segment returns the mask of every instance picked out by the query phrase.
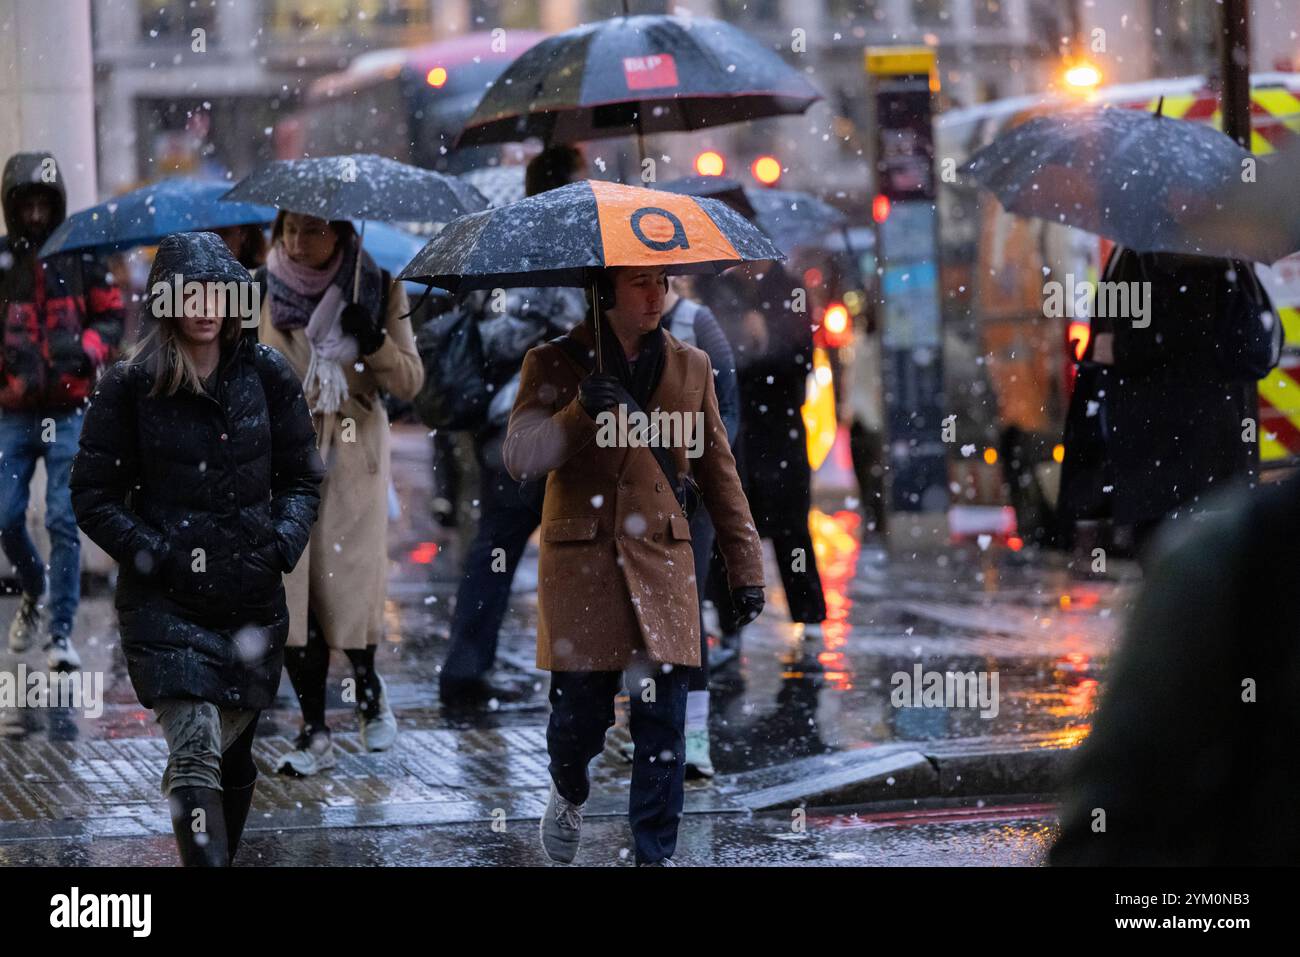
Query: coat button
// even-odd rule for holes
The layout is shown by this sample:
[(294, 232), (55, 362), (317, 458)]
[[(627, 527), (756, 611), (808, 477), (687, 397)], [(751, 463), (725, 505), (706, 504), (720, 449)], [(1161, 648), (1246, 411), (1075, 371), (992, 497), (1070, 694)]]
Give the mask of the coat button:
[(225, 493), (228, 500), (234, 500), (235, 496), (234, 491)]
[(656, 492), (664, 492), (664, 484), (661, 482), (656, 482), (655, 486)]
[(220, 436), (221, 441), (226, 441), (228, 438), (228, 434), (223, 432)]
[(629, 487), (629, 483), (625, 481), (620, 480), (618, 484), (618, 490), (625, 490)]
[(653, 540), (657, 542), (662, 540), (662, 534), (658, 532), (653, 534)]

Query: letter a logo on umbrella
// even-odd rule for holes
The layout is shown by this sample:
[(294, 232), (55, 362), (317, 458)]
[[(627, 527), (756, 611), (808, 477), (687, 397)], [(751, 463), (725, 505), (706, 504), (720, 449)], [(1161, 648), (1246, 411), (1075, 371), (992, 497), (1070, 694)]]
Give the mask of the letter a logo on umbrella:
[(646, 190), (600, 181), (588, 181), (595, 198), (606, 266), (639, 266), (741, 259), (734, 246), (706, 211), (691, 197), (655, 191), (649, 193), (657, 203), (648, 206)]
[[(657, 207), (642, 207), (634, 212), (630, 219), (630, 226), (633, 234), (652, 250), (662, 251), (676, 248), (690, 249), (681, 220), (670, 211)], [(668, 221), (672, 229), (671, 236), (665, 240), (658, 240), (647, 236), (641, 225), (642, 218), (649, 215), (659, 216)]]

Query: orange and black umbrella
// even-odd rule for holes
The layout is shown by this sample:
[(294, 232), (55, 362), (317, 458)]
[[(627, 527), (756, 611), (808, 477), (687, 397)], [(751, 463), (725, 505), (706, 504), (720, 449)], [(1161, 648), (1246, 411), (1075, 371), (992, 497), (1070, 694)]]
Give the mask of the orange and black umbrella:
[(422, 249), (399, 275), (401, 279), (422, 282), (454, 292), (498, 287), (590, 285), (595, 269), (622, 266), (662, 266), (670, 273), (716, 273), (743, 262), (784, 259), (783, 254), (761, 230), (721, 201), (588, 179), (510, 204), (456, 218)]

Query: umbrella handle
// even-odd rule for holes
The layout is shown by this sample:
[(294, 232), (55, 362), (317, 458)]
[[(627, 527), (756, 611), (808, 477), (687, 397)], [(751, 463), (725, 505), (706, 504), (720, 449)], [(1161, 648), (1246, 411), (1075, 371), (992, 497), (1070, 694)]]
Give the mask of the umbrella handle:
[(356, 260), (354, 268), (354, 286), (352, 300), (354, 304), (358, 301), (359, 295), (359, 281), (361, 269), (361, 258), (362, 248), (365, 226), (365, 220), (362, 220), (360, 234), (357, 241), (356, 248)]
[(603, 372), (603, 352), (601, 342), (600, 303), (596, 281), (593, 276), (592, 291), (593, 322), (595, 339), (596, 361), (595, 368), (598, 375)]

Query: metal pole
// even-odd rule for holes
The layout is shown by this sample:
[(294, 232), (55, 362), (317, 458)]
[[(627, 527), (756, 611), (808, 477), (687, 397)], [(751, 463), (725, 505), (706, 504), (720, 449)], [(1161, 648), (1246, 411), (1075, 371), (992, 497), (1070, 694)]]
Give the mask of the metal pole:
[(1221, 106), (1224, 132), (1246, 149), (1250, 148), (1251, 131), (1250, 114), (1250, 39), (1249, 0), (1223, 0), (1223, 26), (1220, 51), (1223, 85)]

